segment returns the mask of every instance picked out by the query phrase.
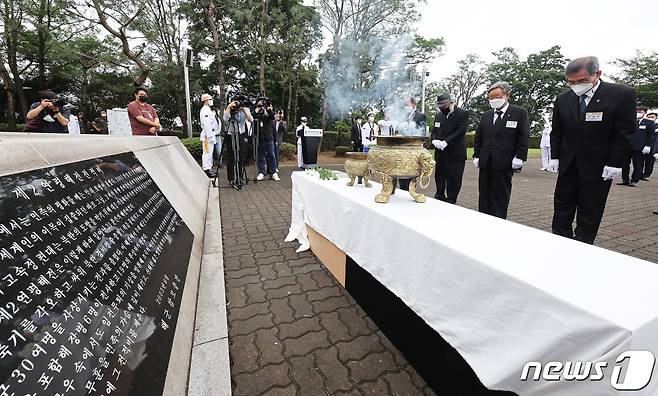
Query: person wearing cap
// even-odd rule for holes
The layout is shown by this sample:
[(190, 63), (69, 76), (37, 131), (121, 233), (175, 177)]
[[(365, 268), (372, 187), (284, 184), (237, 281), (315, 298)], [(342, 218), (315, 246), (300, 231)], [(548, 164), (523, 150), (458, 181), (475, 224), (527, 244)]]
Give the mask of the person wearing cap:
[(376, 137), (379, 133), (379, 125), (375, 121), (375, 116), (373, 112), (369, 112), (367, 116), (367, 123), (363, 125), (361, 129), (362, 135), (361, 141), (363, 148), (363, 152), (368, 152), (370, 146), (376, 144)]
[(63, 106), (63, 101), (59, 100), (58, 95), (49, 90), (39, 92), (40, 102), (33, 103), (30, 108), (26, 116), (27, 122), (25, 129), (26, 132), (61, 133), (69, 133), (68, 126), (71, 113), (70, 108)]
[(455, 204), (462, 185), (462, 181), (465, 163), (467, 157), (466, 150), (466, 134), (469, 124), (469, 114), (467, 110), (457, 107), (449, 93), (443, 93), (437, 97), (437, 112), (431, 133), (432, 143), (435, 148), (435, 159), (436, 163), (435, 174), (435, 180), (437, 188), (435, 198), (448, 203)]
[(200, 111), (200, 122), (202, 129), (200, 136), (203, 148), (202, 161), (202, 168), (203, 170), (209, 178), (213, 178), (217, 175), (212, 171), (213, 161), (213, 152), (217, 137), (220, 130), (220, 125), (215, 113), (212, 108), (213, 104), (213, 99), (211, 95), (207, 94), (202, 94), (201, 99), (203, 105)]
[(352, 148), (354, 152), (363, 152), (362, 131), (362, 118), (360, 114), (354, 115), (354, 121), (351, 130), (351, 142)]
[(296, 128), (297, 142), (297, 162), (299, 168), (304, 168), (303, 155), (302, 139), (306, 130), (308, 129), (307, 124), (307, 117), (301, 117), (301, 121), (300, 125)]

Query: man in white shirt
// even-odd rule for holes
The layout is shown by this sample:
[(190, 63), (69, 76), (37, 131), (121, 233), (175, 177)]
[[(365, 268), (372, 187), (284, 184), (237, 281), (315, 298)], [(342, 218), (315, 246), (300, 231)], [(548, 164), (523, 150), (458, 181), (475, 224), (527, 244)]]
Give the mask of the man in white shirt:
[(379, 133), (379, 125), (375, 122), (375, 118), (374, 113), (370, 112), (367, 117), (367, 122), (361, 127), (362, 138), (363, 152), (368, 152), (370, 146), (376, 144), (376, 137)]
[(213, 153), (217, 135), (220, 129), (219, 123), (214, 111), (212, 110), (213, 102), (212, 96), (208, 94), (203, 94), (201, 98), (203, 105), (200, 111), (200, 122), (202, 129), (200, 136), (203, 148), (202, 161), (202, 168), (209, 178), (213, 178), (217, 175), (212, 171), (213, 161)]

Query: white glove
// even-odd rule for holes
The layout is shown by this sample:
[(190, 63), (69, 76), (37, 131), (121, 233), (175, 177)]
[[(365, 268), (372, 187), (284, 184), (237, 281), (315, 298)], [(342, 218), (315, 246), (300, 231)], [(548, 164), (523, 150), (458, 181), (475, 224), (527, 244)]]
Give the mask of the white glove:
[(513, 157), (515, 158), (512, 161), (512, 169), (516, 170), (522, 168), (524, 163), (523, 160), (516, 158), (518, 157)]
[(651, 147), (647, 146), (645, 146), (642, 151), (643, 154), (650, 154), (651, 151)]
[(559, 169), (559, 160), (557, 159), (550, 159), (549, 164), (547, 168), (548, 171), (551, 172), (557, 173)]
[(656, 153), (653, 155), (656, 160), (658, 160), (658, 153)]
[(449, 144), (445, 141), (441, 140), (433, 140), (432, 143), (436, 148), (440, 150), (444, 150), (447, 146)]
[(618, 168), (606, 166), (604, 166), (602, 176), (604, 180), (612, 180), (620, 175), (622, 171), (622, 168)]
[(475, 168), (479, 169), (479, 158), (473, 158), (473, 164)]

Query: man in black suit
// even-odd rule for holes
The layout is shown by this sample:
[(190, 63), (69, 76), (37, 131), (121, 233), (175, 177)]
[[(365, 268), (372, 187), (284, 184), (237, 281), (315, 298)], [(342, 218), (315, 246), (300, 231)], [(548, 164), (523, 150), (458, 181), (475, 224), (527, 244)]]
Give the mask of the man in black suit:
[[(559, 171), (554, 196), (554, 213), (552, 225), (553, 233), (593, 245), (601, 221), (612, 180), (619, 175), (630, 148), (631, 140), (635, 131), (636, 92), (628, 87), (601, 81), (598, 58), (594, 57), (585, 57), (573, 60), (567, 65), (565, 73), (571, 89), (560, 93), (555, 100), (552, 123), (550, 169)], [(576, 217), (575, 232), (571, 226)]]
[[(427, 123), (425, 114), (417, 110), (417, 100), (413, 97), (407, 97), (404, 104), (407, 115), (406, 120), (409, 126), (406, 130), (408, 135), (419, 136), (426, 136)], [(410, 182), (410, 179), (400, 179), (399, 184), (401, 190), (408, 191)], [(394, 179), (393, 186), (393, 194), (397, 185), (397, 179)]]
[(499, 218), (506, 219), (511, 193), (513, 172), (519, 172), (527, 158), (529, 139), (529, 121), (528, 114), (526, 109), (509, 103), (511, 88), (507, 82), (497, 82), (489, 87), (487, 94), (491, 109), (484, 112), (475, 133), (473, 162), (475, 167), (479, 169), (479, 211)]
[[(631, 142), (631, 150), (628, 154), (622, 168), (622, 182), (616, 184), (632, 187), (636, 187), (640, 180), (643, 179), (644, 165), (644, 155), (651, 155), (651, 150), (653, 146), (654, 124), (651, 120), (645, 118), (648, 109), (644, 106), (638, 106), (636, 110), (636, 115), (637, 121), (635, 130)], [(632, 161), (633, 169), (632, 175), (630, 175), (630, 165)]]
[(351, 140), (352, 150), (355, 152), (363, 152), (362, 135), (362, 119), (361, 115), (354, 115), (353, 124), (351, 130)]
[[(644, 154), (643, 175), (642, 180), (647, 181), (652, 174), (654, 166), (655, 159), (651, 152), (650, 154)], [(654, 122), (654, 132), (652, 136), (652, 142), (651, 147), (653, 147), (656, 141), (656, 134), (658, 134), (658, 123), (656, 123), (658, 118), (658, 114), (654, 112), (651, 112), (646, 115), (646, 118)]]
[(449, 93), (443, 93), (437, 97), (437, 111), (431, 136), (432, 143), (435, 147), (435, 159), (436, 163), (435, 176), (437, 191), (435, 195), (436, 199), (450, 203), (455, 204), (462, 185), (462, 180), (466, 158), (466, 134), (468, 127), (469, 115), (467, 111), (456, 106)]

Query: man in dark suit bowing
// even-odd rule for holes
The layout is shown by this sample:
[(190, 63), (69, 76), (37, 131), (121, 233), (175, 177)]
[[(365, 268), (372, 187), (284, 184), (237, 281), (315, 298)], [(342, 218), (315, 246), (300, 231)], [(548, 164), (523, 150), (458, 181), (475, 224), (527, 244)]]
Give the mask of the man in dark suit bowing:
[(482, 116), (474, 137), (474, 149), (473, 162), (475, 167), (479, 169), (479, 211), (487, 214), (506, 219), (511, 193), (513, 173), (520, 171), (527, 157), (529, 138), (529, 123), (528, 114), (526, 109), (509, 103), (511, 88), (506, 82), (498, 82), (489, 87), (487, 93), (491, 110), (486, 111)]
[(437, 188), (435, 199), (455, 204), (462, 185), (462, 180), (466, 158), (466, 134), (469, 123), (469, 115), (467, 111), (456, 106), (449, 93), (443, 93), (437, 97), (437, 111), (431, 136), (435, 151), (436, 166), (435, 171), (435, 180)]
[[(636, 92), (629, 87), (603, 82), (600, 77), (599, 63), (597, 57), (582, 57), (572, 61), (566, 66), (565, 74), (571, 89), (558, 95), (555, 101), (552, 121), (550, 170), (559, 171), (554, 197), (553, 233), (591, 244), (595, 240), (605, 207), (612, 180), (620, 174), (625, 160), (631, 148), (630, 143), (635, 131)], [(576, 229), (571, 228), (575, 217)]]

